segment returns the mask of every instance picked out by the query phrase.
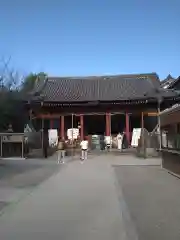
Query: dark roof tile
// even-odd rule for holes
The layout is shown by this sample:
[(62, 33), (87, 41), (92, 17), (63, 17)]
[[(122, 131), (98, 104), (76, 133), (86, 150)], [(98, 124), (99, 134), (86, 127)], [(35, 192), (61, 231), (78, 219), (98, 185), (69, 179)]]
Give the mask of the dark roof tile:
[(149, 91), (160, 87), (160, 82), (157, 74), (134, 74), (130, 75), (103, 76), (97, 77), (74, 77), (54, 78), (50, 77), (45, 80), (38, 82), (34, 89), (34, 93), (37, 92), (44, 98), (44, 101), (53, 102), (75, 102), (98, 101), (107, 101), (130, 100), (140, 98), (144, 98)]
[(161, 87), (165, 89), (168, 88), (166, 89), (170, 88), (177, 82), (178, 78), (177, 79), (172, 77), (170, 74), (165, 78), (165, 79), (161, 81)]

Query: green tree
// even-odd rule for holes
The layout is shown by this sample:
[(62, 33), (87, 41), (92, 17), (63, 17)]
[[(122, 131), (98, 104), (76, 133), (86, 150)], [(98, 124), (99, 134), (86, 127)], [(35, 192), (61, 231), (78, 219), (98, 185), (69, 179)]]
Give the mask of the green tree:
[(26, 116), (26, 113), (24, 108), (23, 99), (26, 99), (27, 94), (33, 90), (35, 82), (41, 79), (46, 77), (46, 74), (44, 72), (36, 73), (31, 73), (24, 78), (23, 77), (23, 81), (21, 76), (18, 71), (14, 70), (10, 65), (11, 65), (11, 56), (7, 59), (3, 58), (5, 57), (0, 57), (0, 131), (2, 131), (6, 130), (8, 125), (11, 124), (13, 125), (15, 131), (22, 131), (23, 129)]
[[(46, 77), (46, 74), (42, 72), (35, 74), (31, 73), (21, 81), (22, 78), (20, 76), (17, 72), (8, 69), (2, 73), (4, 74), (0, 74), (0, 131), (2, 131), (6, 130), (8, 125), (12, 123), (14, 131), (22, 131), (23, 129), (26, 117), (26, 114), (22, 100), (26, 98), (27, 94), (33, 90), (35, 82), (42, 79)], [(22, 83), (19, 85), (20, 81)]]
[(34, 85), (36, 82), (37, 81), (41, 79), (46, 77), (46, 74), (43, 72), (41, 72), (37, 74), (31, 73), (26, 77), (24, 79), (21, 86), (21, 91), (24, 91), (22, 92), (27, 93), (33, 90), (34, 86)]

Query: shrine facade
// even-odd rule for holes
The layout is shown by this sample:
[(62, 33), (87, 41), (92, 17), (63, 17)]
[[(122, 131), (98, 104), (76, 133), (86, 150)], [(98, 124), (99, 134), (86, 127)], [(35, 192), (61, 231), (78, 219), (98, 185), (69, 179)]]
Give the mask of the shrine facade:
[[(71, 127), (78, 127), (80, 130), (80, 138), (83, 139), (85, 135), (89, 134), (87, 128), (85, 119), (90, 119), (90, 116), (100, 115), (104, 116), (104, 122), (105, 128), (103, 133), (107, 136), (111, 136), (113, 127), (112, 120), (114, 115), (123, 115), (124, 123), (123, 129), (116, 128), (117, 133), (121, 131), (125, 131), (129, 143), (133, 123), (136, 120), (129, 120), (136, 116), (138, 117), (139, 127), (144, 127), (144, 118), (156, 118), (159, 105), (159, 96), (161, 99), (161, 110), (173, 104), (176, 100), (176, 96), (173, 90), (168, 90), (161, 88), (160, 80), (155, 72), (150, 74), (141, 74), (106, 76), (76, 77), (55, 77), (37, 78), (33, 91), (30, 93), (25, 101), (26, 108), (29, 112), (29, 118), (41, 122), (43, 128), (54, 128), (54, 124), (56, 121), (56, 128), (58, 128), (60, 138), (66, 138), (67, 124), (69, 120)], [(92, 120), (91, 125), (97, 123)], [(99, 129), (101, 128), (101, 124), (99, 124)]]

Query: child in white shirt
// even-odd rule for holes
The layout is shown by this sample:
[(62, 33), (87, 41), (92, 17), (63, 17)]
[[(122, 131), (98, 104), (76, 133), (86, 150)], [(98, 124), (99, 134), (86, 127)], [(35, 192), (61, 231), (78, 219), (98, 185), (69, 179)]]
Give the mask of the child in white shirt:
[(87, 159), (87, 155), (88, 145), (88, 141), (84, 139), (85, 140), (82, 140), (80, 145), (81, 147), (81, 161), (85, 161), (83, 160)]

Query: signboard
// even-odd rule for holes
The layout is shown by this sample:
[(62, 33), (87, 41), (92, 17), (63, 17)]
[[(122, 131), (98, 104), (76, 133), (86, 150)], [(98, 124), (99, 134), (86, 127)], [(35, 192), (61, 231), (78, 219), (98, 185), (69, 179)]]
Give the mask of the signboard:
[(67, 130), (67, 136), (69, 140), (77, 139), (79, 135), (79, 129), (77, 128), (71, 128)]
[(24, 141), (24, 135), (11, 135), (7, 134), (9, 135), (3, 135), (2, 138), (2, 142), (5, 142), (3, 143), (7, 142), (6, 143), (11, 142), (17, 143), (20, 142)]
[(92, 147), (92, 149), (100, 149), (100, 140), (98, 135), (92, 135), (91, 141)]

